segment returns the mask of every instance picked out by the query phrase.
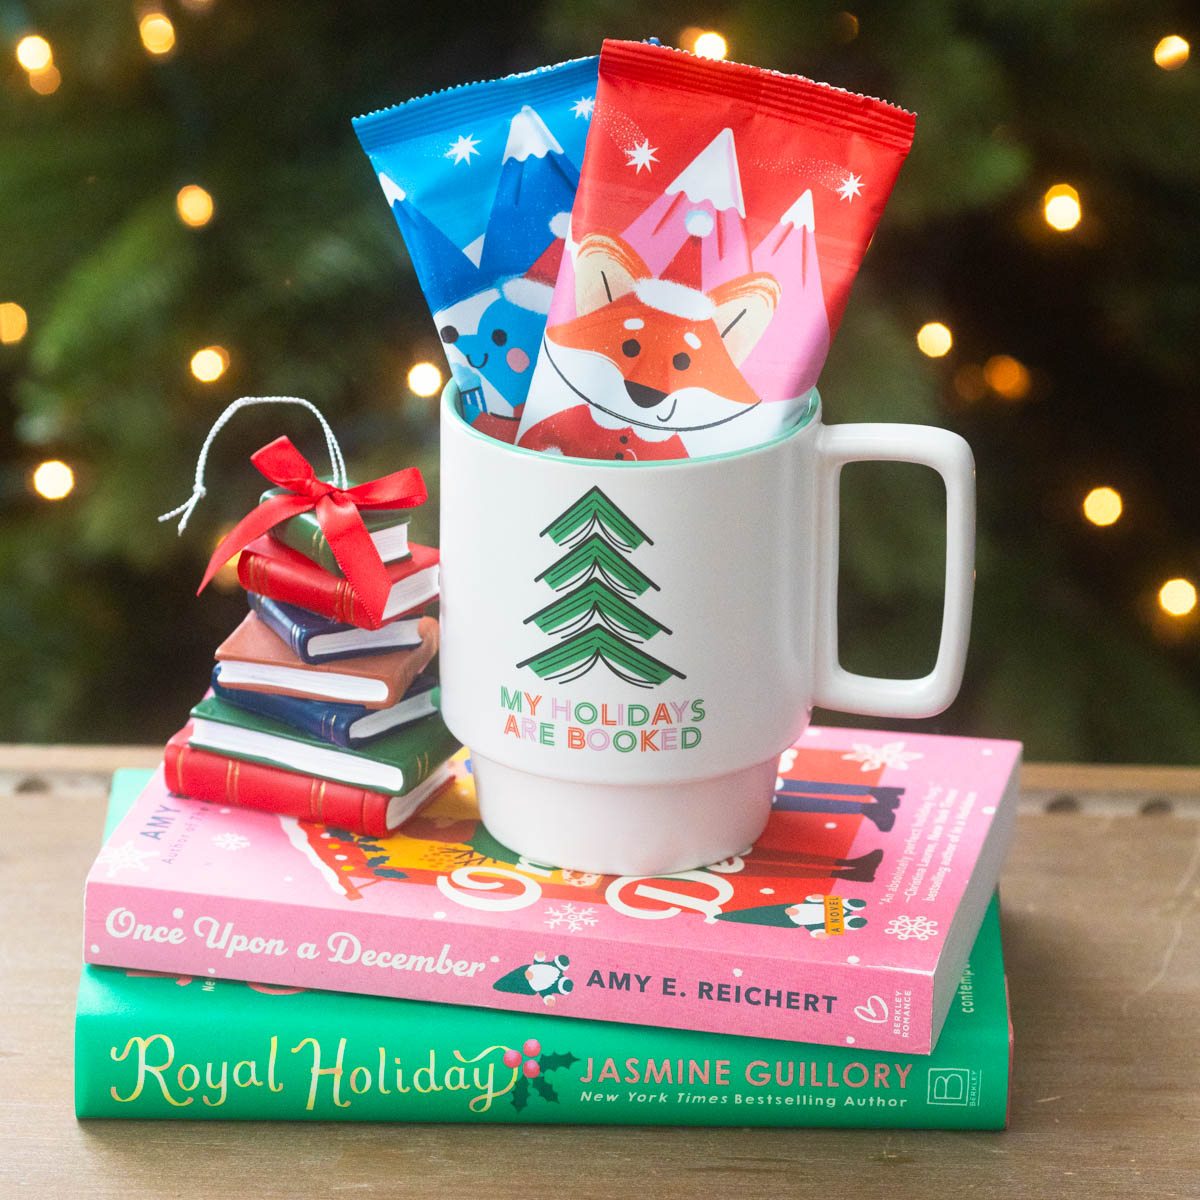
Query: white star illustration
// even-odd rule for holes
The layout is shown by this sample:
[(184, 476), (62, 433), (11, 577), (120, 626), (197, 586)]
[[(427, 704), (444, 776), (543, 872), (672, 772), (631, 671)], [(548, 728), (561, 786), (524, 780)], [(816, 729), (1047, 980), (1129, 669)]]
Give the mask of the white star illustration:
[(572, 107), (572, 112), (576, 118), (590, 119), (594, 106), (594, 96), (592, 97), (581, 97)]
[(120, 845), (108, 845), (101, 850), (97, 858), (97, 863), (108, 866), (106, 877), (111, 878), (123, 869), (132, 869), (145, 872), (150, 869), (143, 859), (157, 859), (157, 852), (139, 850), (132, 839)]
[(479, 155), (477, 147), (480, 143), (471, 135), (460, 135), (450, 146), (443, 157), (452, 158), (455, 164), (465, 161), (469, 164), (472, 154)]
[(837, 189), (840, 198), (850, 201), (856, 196), (861, 195), (861, 189), (862, 177), (848, 172), (846, 177)]
[(624, 151), (629, 157), (628, 165), (636, 166), (638, 175), (644, 166), (648, 171), (651, 170), (650, 163), (659, 161), (655, 156), (656, 147), (649, 147), (648, 139), (644, 139), (640, 144)]

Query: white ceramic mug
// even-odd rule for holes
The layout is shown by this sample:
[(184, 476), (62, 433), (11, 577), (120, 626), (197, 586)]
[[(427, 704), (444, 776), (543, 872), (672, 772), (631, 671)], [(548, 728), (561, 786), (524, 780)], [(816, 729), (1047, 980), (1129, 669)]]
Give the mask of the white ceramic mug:
[[(967, 442), (942, 428), (896, 424), (821, 425), (819, 415), (764, 446), (728, 454), (652, 465), (567, 458), (513, 448), (471, 429), (460, 416), (454, 384), (443, 394), (441, 419), (441, 706), (447, 726), (470, 748), (482, 819), (497, 840), (529, 859), (578, 871), (656, 875), (709, 864), (746, 850), (763, 830), (770, 812), (779, 756), (808, 725), (812, 705), (882, 717), (926, 718), (943, 710), (959, 691), (966, 653), (973, 591), (974, 465)], [(945, 597), (938, 659), (929, 675), (905, 681), (847, 673), (838, 663), (837, 610), (840, 470), (846, 462), (898, 460), (930, 466), (944, 478), (947, 500)]]

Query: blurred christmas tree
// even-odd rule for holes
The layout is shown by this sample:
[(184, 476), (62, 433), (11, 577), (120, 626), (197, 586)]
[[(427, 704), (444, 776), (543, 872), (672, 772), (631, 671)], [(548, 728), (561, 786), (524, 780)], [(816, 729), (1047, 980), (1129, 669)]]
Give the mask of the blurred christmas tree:
[[(325, 409), (360, 477), (416, 463), (437, 493), (435, 408), (405, 383), (413, 363), (442, 360), (397, 231), (348, 124), (350, 116), (433, 89), (595, 51), (605, 35), (688, 43), (705, 28), (719, 28), (733, 57), (888, 98), (919, 113), (916, 142), (852, 296), (822, 383), (827, 419), (944, 423), (968, 437), (979, 463), (980, 523), (976, 620), (964, 694), (930, 729), (1023, 738), (1030, 757), (1185, 762), (1200, 758), (1200, 632), (1194, 615), (1170, 616), (1157, 597), (1164, 580), (1197, 576), (1197, 328), (1200, 322), (1196, 65), (1166, 35), (1189, 37), (1186, 12), (1165, 4), (934, 2), (831, 7), (756, 0), (717, 9), (558, 1), (512, 13), (487, 4), (459, 5), (451, 21), (433, 6), (181, 0), (136, 9), (95, 0), (0, 3), (0, 90), (0, 490), (0, 630), (5, 680), (0, 725), (4, 739), (164, 741), (206, 683), (212, 650), (245, 611), (240, 592), (191, 597), (214, 540), (258, 495), (247, 453), (285, 430), (320, 465), (321, 442), (304, 416), (254, 409), (215, 446), (207, 498), (181, 543), (154, 516), (187, 496), (197, 447), (222, 406), (239, 394), (302, 394)], [(910, 676), (928, 670), (935, 648), (941, 575), (940, 487), (917, 468), (867, 466), (845, 472), (842, 657), (850, 669)], [(71, 467), (73, 488), (55, 503), (30, 490), (33, 468), (56, 459)], [(1121, 494), (1125, 512), (1108, 526), (1084, 519), (1083, 498), (1099, 484)], [(437, 540), (434, 505), (413, 523), (417, 540)], [(41, 476), (43, 493), (68, 486), (65, 471)]]

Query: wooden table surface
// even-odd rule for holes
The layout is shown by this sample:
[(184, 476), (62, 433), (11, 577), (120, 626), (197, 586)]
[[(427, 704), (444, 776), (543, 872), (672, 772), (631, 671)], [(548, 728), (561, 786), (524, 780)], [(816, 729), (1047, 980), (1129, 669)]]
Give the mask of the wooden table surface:
[(1002, 878), (1003, 926), (1016, 1039), (1011, 1128), (1001, 1133), (668, 1128), (309, 1125), (74, 1120), (72, 1104), (72, 1019), (80, 956), (82, 882), (97, 847), (111, 768), (156, 764), (156, 747), (0, 747), (0, 1014), (0, 1197), (99, 1197), (401, 1195), (436, 1197), (726, 1197), (832, 1196), (883, 1197), (1200, 1197), (1200, 769), (1026, 766), (1017, 840)]

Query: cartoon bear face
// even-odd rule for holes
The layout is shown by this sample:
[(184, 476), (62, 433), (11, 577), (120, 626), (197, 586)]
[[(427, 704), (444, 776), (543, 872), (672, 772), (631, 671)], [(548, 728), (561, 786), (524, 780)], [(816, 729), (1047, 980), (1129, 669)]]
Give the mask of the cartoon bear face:
[(468, 405), (470, 401), (466, 394), (478, 390), (482, 392), (481, 401), (472, 405), (475, 409), (510, 418), (524, 404), (545, 321), (545, 314), (512, 302), (502, 289), (490, 288), (435, 314), (438, 331), (455, 379)]

